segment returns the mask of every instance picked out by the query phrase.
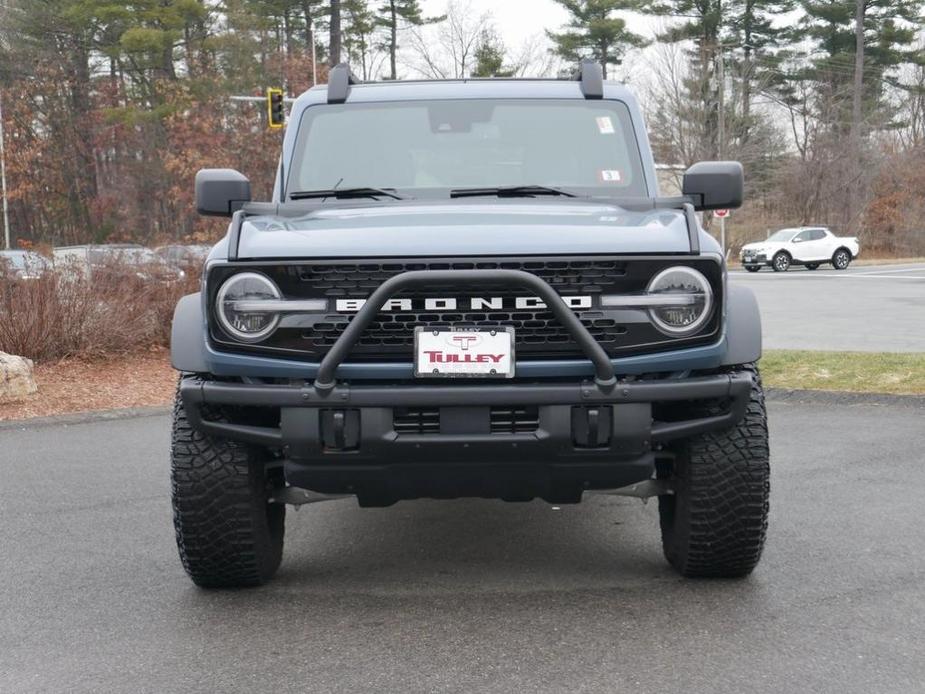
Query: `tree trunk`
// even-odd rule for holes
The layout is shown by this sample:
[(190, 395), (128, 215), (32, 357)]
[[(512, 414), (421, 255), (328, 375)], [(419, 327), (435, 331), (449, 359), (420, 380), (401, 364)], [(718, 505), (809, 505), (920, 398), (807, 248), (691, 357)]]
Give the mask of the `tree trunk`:
[(397, 80), (397, 67), (396, 63), (397, 47), (397, 25), (398, 19), (395, 0), (389, 0), (390, 14), (390, 80)]
[(330, 54), (329, 64), (333, 67), (341, 62), (341, 46), (342, 42), (341, 25), (341, 13), (340, 0), (331, 0), (330, 38), (329, 36), (330, 46), (329, 52)]
[(743, 136), (747, 139), (749, 124), (751, 92), (752, 68), (751, 60), (752, 54), (752, 28), (754, 20), (754, 4), (753, 0), (747, 0), (745, 8), (745, 17), (744, 19), (745, 29), (743, 37), (744, 41), (744, 56), (742, 68), (742, 112), (744, 124), (743, 127)]
[(311, 0), (302, 0), (302, 8), (305, 24), (304, 36), (306, 44), (306, 49), (310, 54), (314, 40), (314, 28), (311, 10), (312, 8), (312, 4)]
[(861, 164), (863, 105), (863, 80), (865, 41), (865, 23), (867, 0), (856, 0), (855, 27), (856, 50), (852, 100), (852, 116), (850, 133), (851, 163), (849, 194), (846, 208), (848, 212), (847, 224), (850, 234), (857, 235), (859, 229), (863, 203), (862, 196)]
[(855, 29), (856, 54), (853, 87), (852, 114), (852, 120), (851, 124), (854, 144), (859, 144), (862, 117), (863, 95), (863, 79), (865, 42), (864, 23), (866, 12), (866, 0), (856, 0)]
[(68, 125), (74, 129), (67, 138), (73, 148), (73, 158), (68, 158), (73, 167), (71, 176), (74, 184), (70, 191), (72, 215), (72, 221), (86, 233), (92, 228), (89, 206), (98, 196), (97, 179), (97, 170), (92, 137), (78, 137), (76, 133), (93, 133), (90, 129), (91, 99), (90, 56), (85, 44), (76, 36), (70, 53), (72, 62), (74, 79), (71, 94), (72, 119)]
[(293, 51), (292, 47), (293, 41), (293, 32), (289, 9), (288, 8), (283, 11), (283, 24), (285, 44), (285, 54), (287, 58), (291, 58)]

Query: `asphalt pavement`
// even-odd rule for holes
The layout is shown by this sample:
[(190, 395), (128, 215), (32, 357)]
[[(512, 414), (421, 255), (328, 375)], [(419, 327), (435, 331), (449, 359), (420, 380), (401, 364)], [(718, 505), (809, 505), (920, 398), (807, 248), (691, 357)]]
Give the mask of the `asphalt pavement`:
[(869, 266), (852, 265), (845, 271), (836, 271), (825, 265), (812, 272), (796, 266), (785, 273), (777, 273), (766, 267), (756, 274), (737, 269), (729, 273), (733, 282), (744, 284), (756, 291), (762, 316), (765, 347), (769, 349), (787, 349), (907, 352), (925, 352), (925, 264)]
[(540, 502), (519, 505), (483, 500), (405, 502), (388, 509), (359, 509), (351, 499), (322, 503), (289, 513), (286, 553), (278, 579), (262, 589), (210, 592), (194, 588), (182, 571), (174, 545), (169, 498), (166, 416), (0, 430), (0, 692), (18, 692), (731, 692), (921, 692), (925, 676), (925, 536), (921, 507), (925, 484), (923, 406), (819, 403), (772, 402), (772, 515), (765, 557), (751, 578), (738, 581), (689, 581), (675, 576), (660, 556), (656, 503), (597, 496), (578, 506), (555, 508)]

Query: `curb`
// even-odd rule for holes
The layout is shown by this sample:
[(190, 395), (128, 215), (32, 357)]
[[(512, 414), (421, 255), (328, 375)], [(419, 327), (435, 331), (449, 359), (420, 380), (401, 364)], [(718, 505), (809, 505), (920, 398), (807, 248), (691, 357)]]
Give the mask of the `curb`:
[(769, 388), (765, 390), (766, 400), (773, 402), (784, 402), (807, 403), (838, 405), (883, 405), (919, 408), (925, 408), (925, 395), (905, 395), (874, 393), (861, 393), (844, 391), (807, 390), (795, 389)]
[(59, 415), (0, 421), (0, 431), (14, 429), (39, 428), (51, 426), (70, 425), (101, 421), (113, 421), (134, 418), (167, 415), (172, 411), (172, 407), (162, 406), (128, 408), (65, 414)]

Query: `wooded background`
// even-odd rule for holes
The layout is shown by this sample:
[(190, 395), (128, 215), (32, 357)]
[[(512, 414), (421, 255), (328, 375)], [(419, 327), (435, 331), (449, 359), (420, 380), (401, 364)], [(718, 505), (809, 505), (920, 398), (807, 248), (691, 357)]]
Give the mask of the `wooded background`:
[[(611, 79), (625, 79), (642, 98), (657, 161), (678, 171), (700, 159), (730, 158), (742, 161), (747, 171), (747, 204), (728, 225), (734, 243), (763, 238), (767, 230), (804, 223), (828, 224), (838, 233), (860, 236), (865, 252), (925, 256), (925, 57), (921, 0), (555, 0), (571, 17), (566, 27), (550, 27), (520, 47), (506, 46), (490, 15), (475, 13), (465, 0), (450, 0), (438, 16), (426, 16), (417, 0), (5, 0), (0, 8), (0, 77), (12, 237), (19, 246), (117, 241), (209, 240), (224, 232), (224, 223), (199, 219), (192, 211), (192, 180), (199, 167), (230, 166), (249, 175), (258, 198), (269, 194), (282, 134), (267, 129), (260, 106), (229, 101), (230, 95), (261, 95), (268, 86), (280, 86), (293, 96), (312, 85), (314, 43), (319, 83), (326, 80), (327, 65), (346, 59), (366, 79), (490, 76), (555, 76), (588, 55), (601, 62)], [(654, 17), (652, 38), (630, 31), (625, 21), (628, 12)], [(521, 0), (527, 24), (536, 0)]]

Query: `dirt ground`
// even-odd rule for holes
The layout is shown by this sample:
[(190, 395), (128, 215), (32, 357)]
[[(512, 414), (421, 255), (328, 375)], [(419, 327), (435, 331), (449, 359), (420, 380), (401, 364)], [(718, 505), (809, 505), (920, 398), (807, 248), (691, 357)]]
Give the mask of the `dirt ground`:
[(35, 370), (38, 392), (23, 399), (12, 401), (0, 401), (0, 421), (102, 410), (168, 405), (172, 403), (176, 382), (176, 372), (170, 367), (168, 352), (162, 348), (152, 351), (111, 358), (101, 361), (70, 359), (52, 363), (36, 364)]

